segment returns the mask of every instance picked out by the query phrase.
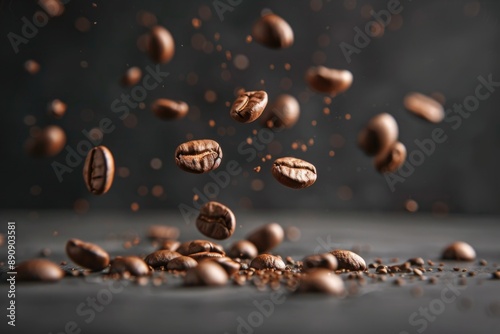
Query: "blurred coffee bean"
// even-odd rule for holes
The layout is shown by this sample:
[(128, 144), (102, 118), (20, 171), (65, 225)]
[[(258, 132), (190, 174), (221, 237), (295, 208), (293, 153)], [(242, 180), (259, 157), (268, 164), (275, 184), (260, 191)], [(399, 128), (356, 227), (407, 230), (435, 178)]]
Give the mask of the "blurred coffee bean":
[(315, 268), (324, 268), (330, 270), (336, 270), (338, 266), (337, 258), (330, 253), (324, 253), (322, 254), (317, 254), (308, 256), (303, 259), (303, 269), (309, 270)]
[(217, 258), (213, 258), (212, 261), (214, 261), (218, 263), (218, 264), (222, 266), (229, 276), (231, 276), (239, 271), (241, 267), (241, 264), (235, 261), (228, 257), (221, 257)]
[(284, 230), (279, 224), (275, 223), (271, 223), (262, 226), (249, 234), (249, 235), (245, 238), (256, 246), (259, 253), (265, 252), (269, 251), (279, 245), (283, 241), (284, 237)]
[(180, 232), (178, 228), (173, 226), (163, 225), (153, 225), (148, 228), (147, 237), (152, 240), (162, 241), (167, 240), (174, 240), (178, 238), (180, 234)]
[(66, 144), (66, 135), (64, 131), (61, 127), (55, 125), (51, 125), (46, 127), (32, 137), (28, 138), (25, 144), (26, 151), (32, 156), (37, 158), (46, 157), (52, 157), (60, 153), (63, 149)]
[(375, 168), (381, 173), (390, 173), (394, 172), (400, 168), (404, 163), (406, 159), (407, 155), (407, 151), (405, 146), (400, 142), (396, 142), (389, 150), (381, 153), (375, 157), (374, 162)]
[(363, 271), (367, 269), (364, 259), (357, 254), (353, 252), (346, 250), (334, 250), (330, 252), (337, 260), (338, 265), (337, 269), (340, 270), (344, 269), (351, 271)]
[(377, 155), (387, 151), (397, 142), (399, 132), (397, 123), (393, 116), (387, 113), (382, 113), (372, 117), (363, 130), (358, 134), (358, 146), (368, 155)]
[(286, 266), (282, 259), (279, 257), (269, 254), (260, 254), (251, 261), (250, 266), (252, 268), (259, 270), (265, 269), (269, 269), (284, 270)]
[(297, 100), (293, 96), (286, 94), (282, 94), (277, 97), (271, 105), (268, 105), (260, 118), (262, 124), (269, 128), (274, 128), (278, 129), (283, 128), (291, 128), (298, 121), (300, 114), (300, 106)]
[(66, 112), (67, 108), (67, 105), (59, 99), (55, 99), (49, 103), (47, 107), (48, 115), (57, 119), (62, 118)]
[(226, 284), (228, 280), (228, 276), (226, 272), (219, 264), (214, 261), (203, 261), (196, 266), (196, 267), (188, 269), (186, 273), (185, 280), (185, 285), (192, 286), (222, 286)]
[(222, 246), (207, 240), (191, 240), (193, 241), (188, 241), (181, 244), (177, 250), (177, 252), (183, 255), (188, 255), (201, 252), (212, 252), (221, 254), (225, 256), (225, 253)]
[(83, 170), (83, 177), (88, 190), (93, 194), (100, 195), (107, 193), (111, 187), (113, 181), (115, 168), (113, 156), (109, 149), (104, 146), (98, 146), (89, 151), (86, 158)]
[(204, 140), (195, 140), (184, 143), (178, 146), (175, 152), (175, 160), (178, 167), (185, 171), (198, 174), (209, 172), (219, 167), (222, 157), (222, 150), (218, 143), (212, 140), (206, 139)]
[(124, 275), (126, 272), (133, 276), (144, 276), (149, 274), (150, 272), (149, 268), (145, 261), (137, 256), (126, 256), (122, 257), (118, 256), (112, 260), (109, 272), (111, 274), (117, 274)]
[(234, 232), (236, 225), (236, 220), (232, 211), (224, 205), (214, 201), (210, 201), (202, 206), (196, 221), (196, 225), (199, 231), (206, 236), (215, 239), (220, 240), (229, 238)]
[(321, 293), (330, 294), (336, 296), (343, 296), (345, 293), (345, 288), (343, 280), (337, 275), (333, 273), (329, 270), (321, 268), (317, 268), (309, 272), (305, 275), (301, 277), (299, 285), (296, 291), (298, 293)]
[(242, 94), (235, 100), (231, 108), (230, 113), (231, 117), (235, 120), (242, 123), (249, 123), (254, 121), (261, 116), (267, 104), (268, 100), (268, 94), (264, 91), (249, 91)]
[(255, 41), (267, 47), (276, 49), (279, 48), (287, 48), (293, 45), (294, 39), (294, 34), (292, 29), (288, 23), (282, 18), (274, 14), (267, 14), (258, 19), (254, 24), (252, 30), (252, 36)]
[(404, 99), (404, 105), (406, 109), (414, 114), (419, 117), (428, 121), (432, 123), (438, 123), (442, 121), (445, 116), (445, 112), (443, 106), (439, 102), (432, 98), (416, 92), (413, 92), (406, 95)]
[(300, 189), (309, 187), (316, 181), (317, 175), (315, 166), (301, 159), (290, 157), (283, 157), (274, 161), (272, 169), (272, 174), (278, 182), (288, 187), (295, 189)]
[(210, 259), (219, 258), (224, 257), (224, 255), (220, 253), (216, 252), (210, 252), (204, 251), (206, 252), (200, 252), (189, 254), (188, 256), (194, 259), (199, 262), (203, 260)]
[(152, 105), (151, 104), (151, 109), (155, 115), (159, 118), (163, 120), (171, 120), (180, 119), (186, 116), (188, 112), (189, 108), (188, 103), (181, 101), (176, 101), (168, 99), (161, 98), (154, 101)]
[(33, 260), (28, 260), (21, 263), (17, 266), (15, 271), (17, 272), (16, 279), (18, 281), (34, 281), (53, 282), (61, 280), (64, 276), (64, 271), (56, 264), (48, 260), (44, 259), (31, 259)]
[(148, 41), (148, 51), (151, 59), (156, 63), (166, 63), (170, 61), (173, 57), (175, 52), (175, 43), (173, 38), (171, 34), (168, 30), (161, 26), (154, 26), (151, 30)]
[(174, 251), (166, 250), (158, 250), (146, 256), (144, 260), (149, 266), (153, 268), (166, 267), (171, 260), (177, 257), (181, 257), (181, 254)]
[(476, 257), (476, 253), (473, 247), (467, 243), (462, 241), (457, 241), (447, 246), (443, 251), (442, 255), (442, 259), (462, 261), (473, 261)]
[(340, 70), (327, 68), (323, 66), (309, 68), (306, 74), (306, 80), (312, 89), (320, 92), (329, 94), (334, 95), (341, 93), (347, 90), (351, 85), (353, 80), (353, 76), (351, 72), (347, 70)]
[(108, 253), (98, 245), (73, 238), (69, 240), (66, 244), (66, 252), (69, 258), (74, 262), (80, 266), (94, 271), (104, 270), (109, 265), (110, 259)]
[(159, 250), (164, 250), (177, 251), (181, 243), (179, 241), (173, 240), (166, 240), (162, 242), (159, 247)]
[(258, 251), (256, 246), (251, 242), (246, 240), (239, 240), (231, 245), (228, 252), (228, 256), (232, 258), (248, 259), (252, 259), (258, 255)]
[(127, 86), (133, 86), (137, 84), (138, 84), (142, 77), (142, 70), (138, 67), (134, 66), (127, 69), (121, 80), (122, 85)]
[(184, 271), (197, 266), (198, 262), (194, 259), (188, 256), (179, 256), (169, 261), (166, 268), (167, 270), (171, 270)]

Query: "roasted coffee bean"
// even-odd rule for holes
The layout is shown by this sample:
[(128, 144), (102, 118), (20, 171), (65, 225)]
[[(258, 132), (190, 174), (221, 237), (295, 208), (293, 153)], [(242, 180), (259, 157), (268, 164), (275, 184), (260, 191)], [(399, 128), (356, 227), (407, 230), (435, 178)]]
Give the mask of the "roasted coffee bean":
[(182, 101), (177, 101), (161, 98), (163, 99), (158, 99), (153, 102), (151, 109), (156, 116), (161, 119), (166, 120), (170, 120), (179, 119), (184, 117), (188, 114), (189, 107), (187, 103)]
[(405, 96), (404, 101), (404, 105), (406, 109), (414, 114), (419, 117), (428, 121), (432, 123), (438, 123), (442, 121), (445, 116), (445, 112), (443, 106), (439, 102), (432, 98), (416, 92), (412, 92)]
[(265, 269), (269, 269), (284, 270), (286, 266), (285, 265), (285, 264), (281, 258), (270, 254), (260, 254), (251, 261), (250, 266), (252, 268), (259, 270)]
[(53, 282), (61, 280), (64, 276), (64, 271), (56, 264), (48, 260), (44, 259), (31, 259), (33, 260), (28, 260), (21, 263), (17, 266), (16, 271), (17, 272), (16, 279), (18, 281), (40, 281)]
[(65, 1), (64, 3), (60, 0), (39, 0), (38, 3), (50, 17), (54, 17), (62, 15), (65, 9), (64, 5)]
[(249, 123), (255, 121), (264, 111), (268, 101), (268, 94), (264, 91), (250, 91), (242, 94), (235, 100), (231, 108), (230, 112), (230, 116), (235, 120), (242, 123)]
[(204, 251), (206, 252), (200, 252), (189, 254), (188, 256), (194, 259), (199, 262), (200, 261), (207, 259), (211, 259), (224, 257), (224, 255), (220, 253), (216, 252), (208, 252)]
[(196, 267), (188, 269), (186, 273), (185, 280), (185, 284), (189, 286), (221, 286), (226, 284), (228, 280), (228, 276), (226, 272), (219, 264), (214, 261), (203, 261), (196, 266)]
[(406, 159), (407, 155), (407, 151), (405, 145), (400, 142), (396, 142), (389, 150), (381, 153), (375, 157), (374, 162), (375, 168), (381, 173), (390, 173), (394, 172), (400, 168), (404, 163)]
[(346, 250), (334, 250), (329, 252), (336, 257), (338, 264), (338, 271), (343, 269), (351, 271), (362, 271), (366, 270), (366, 264), (363, 258), (357, 254), (353, 252)]
[(267, 107), (260, 118), (262, 124), (269, 128), (274, 128), (278, 129), (283, 128), (291, 128), (298, 121), (300, 114), (300, 106), (297, 100), (292, 96), (287, 94), (279, 95), (273, 103)]
[(74, 262), (82, 267), (95, 271), (101, 270), (105, 268), (109, 265), (110, 260), (109, 255), (106, 251), (99, 246), (95, 244), (82, 241), (78, 239), (70, 239), (66, 244), (66, 252), (69, 258)]
[(153, 225), (148, 228), (147, 236), (149, 239), (161, 241), (168, 240), (174, 240), (178, 238), (180, 234), (178, 227), (163, 225)]
[(142, 76), (142, 70), (138, 67), (133, 66), (135, 67), (131, 67), (126, 71), (121, 80), (122, 85), (127, 86), (133, 86), (137, 84), (141, 80)]
[(292, 29), (288, 23), (284, 19), (277, 15), (273, 14), (267, 14), (258, 19), (254, 24), (252, 30), (252, 38), (259, 43), (267, 47), (276, 49), (279, 48), (287, 48), (294, 44), (294, 34)]
[(371, 118), (364, 129), (358, 134), (358, 146), (368, 155), (377, 155), (387, 151), (396, 143), (399, 132), (397, 123), (393, 116), (387, 113), (382, 113)]
[(322, 254), (317, 254), (308, 256), (303, 259), (303, 269), (309, 270), (315, 268), (324, 268), (330, 270), (336, 270), (338, 266), (337, 259), (330, 253), (324, 253)]
[(156, 63), (166, 63), (170, 61), (173, 57), (175, 52), (175, 43), (173, 38), (171, 34), (168, 30), (161, 26), (154, 26), (151, 30), (149, 37), (149, 41), (148, 50), (150, 58)]
[(28, 138), (25, 144), (26, 151), (31, 155), (38, 158), (45, 157), (52, 157), (60, 153), (63, 149), (66, 143), (66, 135), (64, 131), (60, 126), (52, 125), (48, 126), (37, 133), (32, 137)]
[(217, 258), (214, 258), (210, 260), (217, 262), (217, 263), (222, 266), (229, 276), (231, 276), (239, 271), (241, 267), (241, 264), (235, 261), (228, 257), (221, 257)]
[(316, 90), (316, 91), (333, 95), (346, 91), (351, 85), (353, 80), (353, 76), (351, 72), (347, 70), (340, 70), (327, 68), (323, 66), (309, 68), (306, 74), (306, 80), (312, 89)]
[(166, 240), (162, 242), (159, 247), (159, 250), (164, 250), (177, 251), (178, 247), (179, 248), (181, 243), (179, 241), (173, 240)]
[(183, 255), (188, 255), (201, 252), (210, 252), (219, 253), (225, 256), (225, 253), (222, 246), (207, 240), (191, 240), (193, 241), (188, 241), (181, 244), (177, 250), (177, 252)]
[(272, 169), (272, 174), (276, 180), (278, 180), (281, 184), (294, 189), (300, 189), (309, 187), (316, 181), (317, 175), (315, 166), (303, 160), (291, 157), (284, 157), (274, 161)]
[(410, 265), (421, 266), (423, 266), (425, 263), (424, 259), (420, 257), (416, 257), (418, 258), (411, 258), (406, 261), (410, 263)]
[(176, 163), (182, 170), (193, 173), (197, 173), (197, 174), (209, 172), (219, 167), (222, 157), (222, 150), (218, 143), (212, 140), (206, 139), (204, 140), (195, 140), (184, 143), (178, 146), (175, 152), (175, 159)]
[(229, 238), (234, 232), (236, 225), (236, 220), (232, 211), (224, 205), (214, 201), (210, 201), (202, 206), (196, 221), (196, 225), (199, 231), (206, 236), (215, 239), (220, 240)]
[(476, 253), (472, 246), (467, 243), (461, 241), (457, 241), (447, 246), (444, 250), (442, 254), (442, 259), (462, 261), (473, 261), (476, 257)]
[(252, 259), (258, 255), (258, 251), (256, 246), (251, 242), (246, 240), (239, 240), (231, 245), (230, 250), (229, 248), (228, 256), (232, 258), (248, 259)]
[(145, 261), (140, 258), (136, 256), (126, 256), (124, 257), (118, 256), (111, 261), (110, 274), (117, 274), (124, 275), (126, 272), (133, 276), (141, 276), (148, 275), (150, 272), (149, 268)]
[(179, 256), (169, 261), (166, 268), (169, 270), (171, 270), (184, 271), (197, 266), (198, 262), (194, 259), (188, 256)]
[(256, 246), (259, 253), (265, 252), (269, 251), (279, 245), (283, 241), (284, 237), (284, 230), (279, 224), (275, 223), (271, 223), (260, 227), (249, 234), (249, 235), (245, 238)]
[(492, 279), (496, 279), (496, 280), (500, 279), (500, 271), (496, 271), (492, 273)]
[(83, 176), (88, 190), (95, 195), (100, 195), (108, 192), (113, 182), (115, 168), (113, 156), (109, 150), (109, 149), (104, 146), (99, 146), (90, 150), (86, 158), (83, 170)]
[(345, 293), (345, 288), (343, 280), (337, 275), (331, 272), (330, 270), (322, 268), (313, 269), (305, 275), (301, 277), (299, 285), (296, 291), (298, 293), (321, 293), (330, 294), (336, 296), (343, 296)]
[(58, 99), (54, 99), (48, 104), (47, 109), (48, 115), (57, 119), (62, 118), (66, 112), (67, 108), (67, 106), (65, 103)]
[(30, 74), (33, 75), (39, 72), (40, 68), (40, 64), (36, 61), (31, 59), (25, 62), (24, 65), (25, 70)]
[(166, 250), (158, 250), (146, 256), (144, 260), (149, 266), (153, 268), (166, 267), (171, 260), (177, 257), (183, 256), (181, 254), (174, 251)]

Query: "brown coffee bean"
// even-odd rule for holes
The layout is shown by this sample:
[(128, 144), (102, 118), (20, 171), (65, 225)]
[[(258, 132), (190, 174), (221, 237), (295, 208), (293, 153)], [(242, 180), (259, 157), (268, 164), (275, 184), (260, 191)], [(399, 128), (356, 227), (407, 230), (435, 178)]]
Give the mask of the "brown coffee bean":
[(38, 3), (50, 17), (54, 17), (62, 15), (65, 9), (63, 2), (59, 0), (39, 0)]
[(188, 256), (194, 259), (199, 262), (206, 259), (211, 259), (224, 257), (224, 255), (220, 253), (214, 252), (208, 252), (204, 251), (206, 252), (200, 252), (189, 254)]
[(262, 226), (250, 233), (246, 238), (249, 241), (256, 246), (259, 253), (265, 252), (269, 251), (279, 245), (283, 241), (284, 237), (284, 230), (279, 224), (275, 223), (271, 223)]
[(59, 99), (55, 99), (49, 103), (47, 107), (47, 111), (49, 115), (49, 116), (53, 117), (57, 119), (62, 118), (66, 112), (67, 108), (67, 105)]
[(207, 240), (191, 240), (193, 241), (188, 241), (181, 244), (177, 250), (177, 252), (183, 255), (188, 255), (201, 252), (209, 252), (218, 253), (225, 256), (225, 253), (222, 246)]
[(476, 253), (473, 247), (467, 243), (461, 241), (457, 241), (447, 246), (443, 251), (442, 255), (442, 259), (462, 261), (473, 261), (476, 257)]
[(159, 250), (166, 250), (175, 251), (179, 248), (180, 244), (180, 242), (175, 240), (167, 240), (162, 242), (159, 248)]
[(374, 162), (375, 168), (381, 173), (390, 173), (394, 172), (400, 168), (404, 163), (406, 159), (407, 155), (407, 151), (405, 145), (400, 142), (396, 142), (389, 150), (381, 153), (375, 157)]
[(25, 146), (27, 152), (34, 157), (38, 158), (47, 157), (52, 157), (60, 153), (63, 149), (66, 143), (66, 135), (64, 131), (60, 126), (52, 125), (48, 126), (37, 133), (26, 141)]
[(233, 260), (228, 257), (218, 257), (220, 258), (215, 258), (211, 259), (209, 259), (218, 263), (218, 264), (222, 266), (229, 276), (231, 276), (239, 271), (241, 267), (241, 264)]
[(141, 80), (142, 76), (142, 71), (139, 67), (133, 66), (135, 67), (131, 67), (126, 71), (121, 80), (122, 85), (127, 86), (133, 86), (137, 84)]
[(416, 92), (413, 92), (406, 95), (404, 99), (404, 105), (406, 109), (414, 114), (419, 117), (428, 121), (432, 123), (438, 123), (442, 121), (445, 116), (445, 112), (443, 106), (439, 102), (432, 98)]
[(178, 146), (175, 152), (175, 160), (178, 167), (185, 171), (199, 174), (209, 172), (219, 167), (222, 157), (222, 150), (218, 143), (212, 140), (206, 139), (204, 140), (195, 140), (184, 143)]
[(317, 175), (315, 166), (301, 159), (290, 157), (286, 157), (275, 160), (272, 169), (272, 174), (276, 180), (278, 180), (281, 184), (294, 189), (298, 189), (307, 188), (316, 182)]
[(410, 263), (410, 265), (421, 266), (423, 266), (425, 263), (424, 259), (420, 257), (415, 257), (417, 258), (411, 258), (406, 261)]
[(353, 252), (346, 250), (334, 250), (329, 252), (336, 257), (338, 264), (338, 271), (343, 269), (351, 271), (362, 271), (366, 270), (366, 264), (363, 258), (357, 254)]
[(309, 270), (315, 268), (324, 268), (330, 270), (336, 270), (338, 266), (337, 259), (330, 253), (324, 253), (322, 254), (317, 254), (308, 256), (303, 259), (303, 269)]
[(39, 72), (40, 68), (40, 64), (36, 61), (31, 59), (25, 62), (24, 65), (25, 70), (30, 74), (33, 75)]
[(99, 146), (90, 150), (86, 158), (83, 170), (83, 176), (88, 190), (95, 195), (101, 195), (108, 192), (113, 182), (115, 168), (113, 154), (104, 146)]
[(269, 254), (260, 254), (251, 261), (250, 266), (252, 268), (259, 270), (265, 269), (269, 269), (284, 270), (286, 266), (282, 259), (279, 257)]
[(64, 276), (64, 271), (56, 264), (48, 260), (44, 259), (31, 259), (33, 260), (28, 260), (21, 263), (16, 267), (16, 273), (17, 271), (16, 280), (19, 281), (38, 281), (53, 282), (61, 280)]
[(496, 271), (492, 273), (492, 279), (496, 279), (496, 280), (500, 279), (500, 271)]
[(175, 258), (168, 262), (167, 267), (168, 270), (172, 270), (183, 271), (196, 267), (199, 263), (194, 259), (188, 256), (180, 256)]
[(236, 220), (232, 211), (224, 205), (214, 201), (210, 201), (202, 206), (196, 221), (196, 225), (199, 231), (206, 236), (215, 239), (220, 240), (229, 238), (234, 232), (236, 225)]
[(126, 272), (133, 276), (144, 276), (149, 274), (150, 272), (149, 268), (145, 261), (140, 258), (136, 256), (127, 256), (123, 257), (119, 256), (112, 260), (109, 272), (111, 274), (117, 274), (124, 275)]
[(382, 113), (371, 118), (364, 129), (358, 134), (358, 146), (368, 155), (377, 155), (387, 151), (396, 143), (399, 132), (397, 123), (393, 116), (387, 113)]
[(327, 68), (323, 66), (309, 68), (306, 74), (306, 80), (311, 88), (319, 92), (335, 95), (343, 92), (347, 90), (351, 85), (353, 80), (353, 76), (351, 72), (347, 70), (340, 70)]
[(166, 63), (170, 61), (173, 57), (175, 52), (175, 43), (173, 38), (171, 34), (168, 30), (161, 26), (154, 26), (151, 30), (148, 42), (149, 42), (148, 49), (149, 55), (152, 60), (156, 63)]
[(161, 119), (165, 120), (169, 120), (180, 119), (186, 116), (188, 112), (189, 108), (188, 104), (182, 101), (177, 101), (161, 98), (163, 99), (158, 99), (153, 102), (151, 109), (156, 116)]
[(317, 268), (312, 270), (305, 275), (301, 277), (299, 285), (296, 291), (298, 293), (323, 293), (332, 295), (337, 296), (341, 296), (345, 295), (345, 288), (343, 280), (337, 275), (331, 272), (330, 270), (322, 268)]
[(269, 106), (265, 110), (260, 118), (262, 124), (269, 128), (291, 128), (298, 121), (300, 114), (300, 106), (297, 100), (292, 96), (287, 94), (283, 94), (278, 96), (274, 102)]
[(229, 248), (228, 256), (232, 258), (248, 259), (252, 259), (258, 255), (258, 251), (256, 246), (251, 242), (246, 240), (239, 240), (231, 245), (230, 250)]
[(230, 116), (235, 120), (242, 123), (249, 123), (254, 121), (261, 116), (267, 104), (268, 100), (268, 94), (264, 91), (249, 91), (242, 94), (235, 100), (231, 108), (230, 112)]
[(81, 240), (72, 238), (66, 244), (66, 252), (69, 258), (74, 262), (80, 266), (94, 271), (98, 271), (106, 268), (109, 264), (110, 260), (109, 255), (106, 251), (96, 244), (85, 242)]
[(180, 234), (178, 227), (163, 225), (153, 225), (151, 226), (150, 226), (147, 233), (147, 237), (150, 239), (159, 241), (170, 240), (174, 240), (178, 238)]
[(273, 14), (267, 14), (258, 19), (254, 24), (252, 30), (252, 38), (259, 43), (270, 48), (287, 48), (293, 45), (294, 39), (294, 34), (292, 29), (288, 23), (284, 19), (277, 15)]
[(144, 260), (150, 267), (155, 268), (163, 267), (167, 267), (168, 263), (174, 258), (182, 256), (181, 254), (174, 251), (166, 250), (158, 250), (146, 256)]
[(196, 266), (196, 267), (188, 269), (186, 273), (185, 280), (185, 285), (192, 286), (221, 286), (226, 284), (228, 280), (228, 276), (226, 272), (219, 264), (214, 261), (203, 261)]

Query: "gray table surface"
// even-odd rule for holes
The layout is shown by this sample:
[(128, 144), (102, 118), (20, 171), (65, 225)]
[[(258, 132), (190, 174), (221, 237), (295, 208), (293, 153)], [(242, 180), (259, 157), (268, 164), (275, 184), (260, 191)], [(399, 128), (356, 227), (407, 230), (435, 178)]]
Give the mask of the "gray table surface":
[[(272, 290), (260, 291), (250, 285), (243, 287), (230, 285), (220, 288), (183, 288), (179, 279), (169, 277), (168, 284), (160, 286), (129, 284), (120, 292), (109, 293), (111, 281), (103, 281), (100, 275), (85, 277), (68, 277), (55, 284), (17, 284), (16, 303), (16, 328), (8, 326), (6, 315), (1, 316), (0, 333), (276, 333), (366, 333), (500, 333), (500, 280), (490, 280), (491, 273), (500, 267), (500, 221), (499, 217), (457, 216), (438, 217), (419, 214), (368, 215), (303, 212), (265, 212), (238, 216), (238, 228), (233, 237), (221, 243), (226, 246), (260, 224), (276, 221), (284, 226), (298, 226), (303, 234), (298, 242), (285, 242), (272, 252), (299, 260), (306, 255), (335, 248), (358, 248), (368, 264), (378, 257), (387, 262), (396, 256), (402, 262), (411, 257), (419, 256), (439, 262), (439, 255), (446, 244), (456, 240), (465, 240), (476, 248), (478, 257), (488, 261), (488, 266), (479, 266), (477, 261), (469, 263), (446, 262), (445, 271), (426, 273), (427, 277), (441, 275), (437, 284), (415, 280), (403, 286), (393, 285), (394, 277), (388, 277), (387, 282), (372, 282), (360, 287), (358, 293), (341, 299), (320, 295), (295, 295), (284, 293), (268, 314), (263, 315), (255, 305), (271, 298)], [(42, 212), (37, 213), (15, 212), (0, 212), (0, 233), (6, 233), (8, 220), (17, 221), (17, 262), (38, 256), (43, 248), (51, 249), (50, 259), (58, 262), (68, 260), (64, 252), (64, 245), (69, 238), (76, 237), (99, 244), (113, 255), (135, 254), (144, 255), (154, 249), (144, 236), (148, 226), (154, 224), (166, 224), (178, 226), (181, 230), (180, 240), (203, 239), (193, 224), (184, 224), (179, 214), (163, 212), (143, 213), (121, 213), (111, 212), (79, 216), (69, 212)], [(111, 300), (90, 318), (89, 314), (76, 311), (88, 299), (111, 294)], [(6, 314), (7, 301), (6, 266), (2, 270), (0, 290), (0, 309)], [(478, 275), (466, 278), (466, 285), (459, 285), (459, 273), (452, 271), (457, 266), (475, 271)], [(124, 241), (132, 239), (136, 235), (141, 237), (141, 244), (128, 249), (123, 248)], [(0, 249), (0, 261), (6, 261), (7, 249), (4, 244)], [(420, 286), (423, 292), (422, 296), (414, 296), (415, 286)], [(447, 299), (456, 296), (453, 301), (443, 302), (443, 290)], [(70, 328), (72, 321), (79, 327), (74, 331)], [(248, 325), (243, 327), (239, 325), (242, 320)]]

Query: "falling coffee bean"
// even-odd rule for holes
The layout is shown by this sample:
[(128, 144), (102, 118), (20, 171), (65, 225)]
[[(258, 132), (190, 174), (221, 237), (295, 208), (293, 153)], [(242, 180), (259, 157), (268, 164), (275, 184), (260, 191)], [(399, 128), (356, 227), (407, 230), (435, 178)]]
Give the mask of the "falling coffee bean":
[(296, 291), (298, 293), (323, 293), (332, 295), (337, 296), (343, 296), (345, 293), (345, 288), (343, 280), (337, 275), (327, 269), (321, 268), (317, 268), (312, 270), (305, 275), (301, 277), (299, 285)]
[(205, 252), (209, 252), (218, 253), (225, 256), (225, 253), (222, 246), (207, 240), (191, 240), (193, 241), (188, 241), (181, 244), (177, 250), (177, 252), (183, 255), (188, 255), (196, 253)]
[(389, 150), (381, 153), (375, 157), (374, 162), (375, 168), (381, 173), (392, 173), (399, 169), (404, 163), (406, 159), (407, 155), (407, 151), (405, 146), (400, 142), (396, 142)]
[(271, 223), (263, 226), (255, 230), (248, 235), (246, 239), (256, 246), (259, 253), (265, 252), (269, 251), (279, 245), (283, 241), (284, 237), (284, 230), (279, 224), (275, 223)]
[(38, 132), (32, 137), (27, 140), (25, 144), (26, 151), (32, 156), (38, 158), (48, 157), (52, 157), (60, 153), (63, 149), (66, 144), (66, 135), (64, 131), (60, 126), (52, 125), (45, 128)]
[(236, 225), (236, 220), (234, 214), (229, 208), (215, 201), (210, 201), (202, 206), (196, 221), (196, 225), (199, 231), (206, 236), (215, 239), (220, 240), (229, 238), (234, 232)]
[(62, 118), (66, 112), (67, 108), (67, 105), (59, 99), (55, 99), (49, 103), (47, 107), (47, 111), (49, 115), (49, 116), (53, 117), (57, 119)]
[(110, 274), (117, 274), (124, 275), (126, 272), (133, 276), (144, 276), (149, 274), (150, 272), (149, 268), (145, 261), (140, 258), (136, 256), (126, 256), (124, 257), (118, 256), (111, 261), (110, 270)]
[(389, 150), (397, 141), (399, 132), (397, 123), (393, 116), (387, 113), (382, 113), (371, 118), (364, 129), (358, 134), (358, 146), (368, 155), (378, 155)]
[(44, 259), (31, 259), (33, 260), (28, 260), (21, 263), (16, 267), (16, 273), (17, 271), (16, 280), (19, 281), (36, 281), (53, 282), (61, 280), (64, 276), (64, 271), (56, 264), (48, 260)]
[(273, 14), (266, 14), (254, 23), (252, 30), (252, 37), (259, 43), (267, 47), (276, 49), (279, 48), (287, 48), (294, 44), (294, 34), (292, 29), (288, 23), (284, 19), (277, 15)]
[(167, 240), (174, 240), (178, 238), (180, 234), (178, 227), (163, 225), (153, 225), (151, 226), (150, 226), (147, 233), (147, 237), (152, 240), (162, 241)]
[(69, 258), (74, 262), (79, 265), (83, 267), (94, 271), (98, 271), (106, 268), (109, 264), (109, 254), (103, 249), (99, 246), (95, 244), (87, 242), (77, 239), (70, 239), (66, 244), (66, 252)]
[(175, 43), (173, 38), (171, 34), (168, 30), (161, 26), (154, 26), (151, 30), (149, 37), (149, 41), (148, 50), (150, 57), (155, 63), (166, 63), (170, 61), (173, 57), (175, 52)]
[(259, 270), (265, 269), (269, 269), (284, 270), (286, 266), (282, 259), (279, 257), (269, 254), (260, 254), (251, 261), (250, 266), (252, 268)]
[(337, 260), (335, 256), (330, 253), (325, 253), (321, 254), (317, 254), (308, 256), (303, 259), (303, 268), (307, 270), (318, 268), (324, 268), (330, 270), (336, 270), (338, 266)]
[(309, 187), (316, 181), (317, 175), (315, 166), (303, 160), (291, 157), (286, 157), (275, 160), (272, 169), (272, 174), (281, 184), (294, 189), (300, 189)]
[(163, 99), (158, 99), (153, 102), (151, 109), (156, 116), (161, 119), (166, 120), (170, 120), (179, 119), (184, 117), (188, 114), (189, 107), (187, 103), (182, 101), (177, 101), (161, 98)]
[(268, 101), (268, 94), (264, 91), (249, 91), (242, 94), (235, 100), (231, 108), (230, 113), (231, 117), (235, 120), (242, 123), (249, 123), (255, 121), (264, 111)]
[(351, 72), (347, 70), (340, 70), (327, 68), (323, 66), (309, 68), (306, 74), (306, 80), (311, 88), (319, 92), (335, 95), (343, 92), (347, 90), (351, 85), (353, 80), (353, 76)]
[(177, 257), (181, 257), (181, 254), (174, 251), (166, 250), (158, 250), (146, 256), (144, 260), (149, 266), (153, 268), (166, 267), (171, 260)]
[(86, 158), (83, 170), (83, 176), (88, 190), (95, 195), (101, 195), (108, 192), (113, 182), (115, 166), (113, 156), (109, 150), (109, 149), (104, 146), (99, 146), (90, 150)]
[(131, 67), (126, 71), (121, 80), (122, 85), (127, 86), (133, 86), (137, 84), (140, 80), (142, 77), (142, 71), (139, 67), (133, 66), (135, 67)]
[(442, 259), (450, 260), (465, 261), (473, 261), (476, 257), (476, 253), (473, 247), (467, 243), (461, 241), (457, 241), (447, 246), (443, 251), (442, 255)]
[(334, 250), (330, 252), (337, 259), (338, 265), (338, 271), (343, 269), (351, 271), (362, 271), (366, 270), (366, 264), (363, 258), (357, 254), (353, 252), (346, 250)]
[(184, 143), (178, 146), (175, 152), (175, 160), (178, 167), (185, 171), (198, 174), (210, 172), (220, 166), (222, 155), (222, 150), (218, 143), (212, 140), (206, 139), (204, 140), (195, 140)]
[(438, 123), (442, 121), (445, 116), (445, 112), (443, 106), (439, 102), (432, 98), (416, 92), (412, 92), (405, 96), (404, 101), (404, 105), (406, 109), (414, 114), (419, 117), (428, 121), (432, 123)]
[(251, 242), (246, 240), (239, 240), (231, 245), (228, 252), (228, 256), (232, 258), (248, 259), (252, 259), (258, 255), (258, 251), (256, 246)]
[(226, 284), (228, 280), (228, 276), (225, 270), (219, 264), (214, 261), (203, 261), (196, 266), (196, 267), (188, 269), (186, 273), (185, 280), (185, 285), (192, 286), (222, 286)]
[(262, 124), (267, 127), (272, 129), (289, 128), (296, 124), (299, 118), (300, 114), (300, 106), (297, 100), (292, 96), (287, 94), (283, 94), (278, 96), (274, 102), (270, 105), (268, 105), (260, 118)]
[(171, 270), (184, 271), (197, 266), (198, 262), (194, 259), (188, 256), (179, 256), (169, 261), (166, 268), (167, 270)]

